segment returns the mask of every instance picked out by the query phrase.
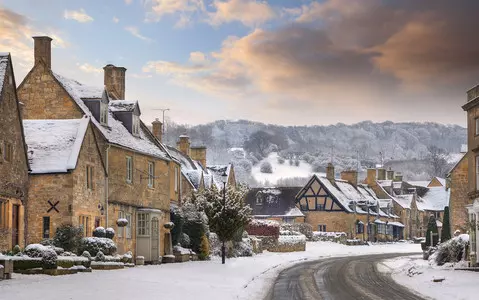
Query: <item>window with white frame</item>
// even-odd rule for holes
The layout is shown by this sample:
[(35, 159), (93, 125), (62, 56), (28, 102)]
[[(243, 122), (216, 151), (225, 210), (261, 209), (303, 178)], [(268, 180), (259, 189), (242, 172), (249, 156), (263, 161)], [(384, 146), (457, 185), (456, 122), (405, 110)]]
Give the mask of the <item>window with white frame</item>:
[(133, 114), (132, 119), (132, 134), (137, 136), (139, 135), (140, 127), (140, 123), (139, 116)]
[(138, 235), (141, 236), (149, 236), (149, 217), (150, 217), (148, 213), (138, 213), (137, 220)]
[(126, 182), (128, 183), (132, 183), (133, 179), (133, 161), (132, 157), (128, 156), (126, 158)]
[(155, 167), (154, 162), (148, 162), (148, 187), (150, 188), (154, 188), (155, 169)]
[[(117, 234), (119, 238), (120, 236), (120, 238), (124, 236), (125, 227), (121, 226), (118, 226), (117, 229)], [(123, 211), (118, 211), (118, 219), (124, 219), (125, 217), (125, 215)]]
[(125, 228), (126, 233), (125, 235), (127, 239), (131, 239), (132, 237), (132, 215), (127, 213), (125, 217), (128, 222), (127, 226)]

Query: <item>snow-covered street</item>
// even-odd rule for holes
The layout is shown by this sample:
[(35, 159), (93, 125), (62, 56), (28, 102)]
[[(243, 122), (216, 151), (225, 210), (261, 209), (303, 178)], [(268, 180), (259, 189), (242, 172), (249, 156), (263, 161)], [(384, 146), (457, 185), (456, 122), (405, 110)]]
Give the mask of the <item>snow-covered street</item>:
[(211, 261), (161, 265), (157, 266), (145, 266), (113, 271), (97, 271), (54, 277), (42, 275), (26, 275), (14, 274), (14, 279), (0, 282), (0, 291), (1, 299), (30, 300), (36, 298), (53, 300), (76, 299), (113, 299), (118, 296), (127, 299), (136, 299), (140, 297), (156, 297), (160, 295), (162, 299), (249, 299), (262, 299), (266, 294), (270, 285), (280, 271), (301, 261), (332, 257), (384, 253), (399, 253), (420, 252), (420, 246), (416, 244), (392, 244), (365, 246), (348, 246), (326, 242), (308, 242), (307, 251), (290, 253), (265, 253), (251, 257), (228, 259), (225, 265), (221, 265), (220, 260), (215, 259)]
[[(415, 255), (415, 256), (395, 258), (385, 261), (377, 265), (380, 271), (391, 273), (393, 279), (398, 283), (408, 287), (417, 292), (425, 296), (438, 300), (467, 300), (478, 299), (478, 293), (479, 289), (477, 285), (479, 281), (479, 273), (475, 272), (454, 270), (450, 263), (441, 267), (435, 266), (431, 266), (428, 261), (422, 259), (422, 255)], [(445, 279), (440, 282), (433, 282), (434, 279)]]

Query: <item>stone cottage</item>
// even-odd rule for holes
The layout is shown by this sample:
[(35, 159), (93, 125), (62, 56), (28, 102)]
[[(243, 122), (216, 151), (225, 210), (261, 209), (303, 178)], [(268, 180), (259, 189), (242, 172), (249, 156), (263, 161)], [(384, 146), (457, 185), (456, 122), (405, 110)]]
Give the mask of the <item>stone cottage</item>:
[[(171, 253), (170, 231), (164, 225), (170, 221), (170, 203), (179, 201), (179, 163), (171, 157), (166, 148), (149, 130), (141, 120), (141, 110), (137, 101), (125, 99), (125, 68), (108, 65), (104, 67), (104, 88), (90, 87), (62, 76), (52, 71), (51, 47), (51, 37), (34, 37), (34, 65), (18, 89), (19, 98), (25, 103), (24, 119), (80, 119), (88, 116), (91, 121), (92, 132), (98, 142), (99, 151), (106, 170), (104, 189), (104, 198), (101, 207), (95, 204), (96, 208), (104, 211), (105, 226), (114, 228), (117, 233), (115, 237), (119, 252), (131, 251), (136, 255), (144, 256), (146, 261), (157, 262), (160, 256)], [(118, 227), (117, 223), (118, 219), (128, 219), (127, 227)], [(50, 183), (44, 182), (37, 184), (46, 185)], [(96, 169), (101, 169), (101, 165), (97, 165)], [(97, 186), (101, 183), (95, 182)]]
[(0, 251), (10, 250), (17, 244), (22, 247), (25, 245), (25, 226), (24, 217), (27, 198), (28, 186), (28, 173), (29, 167), (26, 154), (25, 143), (21, 118), (21, 107), (17, 97), (16, 86), (12, 61), (11, 57), (9, 53), (0, 53), (0, 114), (2, 117), (0, 119)]
[(79, 119), (25, 120), (23, 121), (30, 165), (31, 165), (30, 180), (30, 196), (27, 205), (27, 216), (28, 232), (27, 243), (38, 243), (43, 239), (52, 238), (57, 228), (63, 224), (71, 224), (83, 227), (85, 236), (90, 236), (94, 228), (105, 225), (104, 199), (106, 171), (102, 160), (98, 143), (93, 131), (93, 126), (89, 117), (85, 116)]

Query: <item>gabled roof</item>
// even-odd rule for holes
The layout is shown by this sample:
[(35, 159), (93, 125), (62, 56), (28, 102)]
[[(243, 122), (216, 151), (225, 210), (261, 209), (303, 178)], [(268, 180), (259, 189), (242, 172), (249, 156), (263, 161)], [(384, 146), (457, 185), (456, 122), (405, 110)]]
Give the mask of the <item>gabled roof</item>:
[[(145, 125), (141, 121), (140, 132), (138, 137), (131, 134), (121, 121), (116, 119), (110, 109), (108, 116), (108, 127), (102, 125), (93, 117), (91, 117), (91, 121), (99, 130), (109, 143), (130, 149), (136, 152), (166, 160), (170, 159), (169, 153), (164, 146), (154, 139)], [(86, 116), (92, 116), (90, 111), (82, 99), (101, 99), (104, 91), (102, 88), (90, 87), (52, 72), (53, 75)]]
[(413, 186), (423, 187), (427, 187), (430, 182), (431, 181), (407, 181), (407, 183)]
[(466, 153), (462, 153), (461, 152), (462, 156), (452, 167), (447, 174), (448, 174), (449, 177), (449, 174), (453, 172), (457, 166), (461, 163), (464, 158), (467, 157), (467, 153), (469, 152), (464, 152)]
[[(249, 204), (252, 209), (252, 215), (256, 217), (301, 217), (305, 215), (295, 206), (295, 196), (301, 189), (301, 187), (276, 187), (274, 188), (253, 188), (249, 190), (245, 198), (246, 204)], [(257, 198), (261, 198), (261, 204), (257, 206)]]
[(54, 120), (24, 120), (23, 122), (26, 140), (28, 148), (28, 156), (32, 174), (59, 173), (65, 173), (76, 168), (77, 163), (83, 141), (90, 121), (90, 117), (85, 117), (80, 119)]
[(183, 153), (179, 150), (171, 146), (166, 146), (168, 151), (172, 158), (180, 163), (182, 176), (188, 181), (193, 188), (197, 189), (201, 186), (201, 181), (203, 178), (203, 169), (199, 163), (193, 160), (188, 156)]
[(218, 189), (224, 188), (223, 187), (222, 181), (221, 177), (225, 171), (227, 175), (226, 182), (228, 184), (231, 173), (232, 167), (232, 163), (225, 165), (217, 165), (207, 166), (206, 169), (206, 173), (210, 175), (211, 175), (211, 184), (215, 184)]
[(429, 187), (426, 193), (422, 197), (418, 197), (417, 202), (418, 210), (439, 211), (443, 211), (446, 206), (448, 206), (450, 189), (447, 190), (443, 187)]

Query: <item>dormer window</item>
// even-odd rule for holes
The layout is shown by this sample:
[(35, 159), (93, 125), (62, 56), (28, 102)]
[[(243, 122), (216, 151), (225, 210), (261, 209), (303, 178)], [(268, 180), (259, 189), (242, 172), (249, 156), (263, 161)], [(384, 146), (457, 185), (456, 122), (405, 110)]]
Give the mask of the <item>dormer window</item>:
[(100, 103), (100, 123), (103, 125), (108, 125), (108, 104), (101, 102)]
[(136, 136), (139, 136), (140, 128), (140, 123), (139, 116), (133, 114), (132, 119), (132, 134)]

